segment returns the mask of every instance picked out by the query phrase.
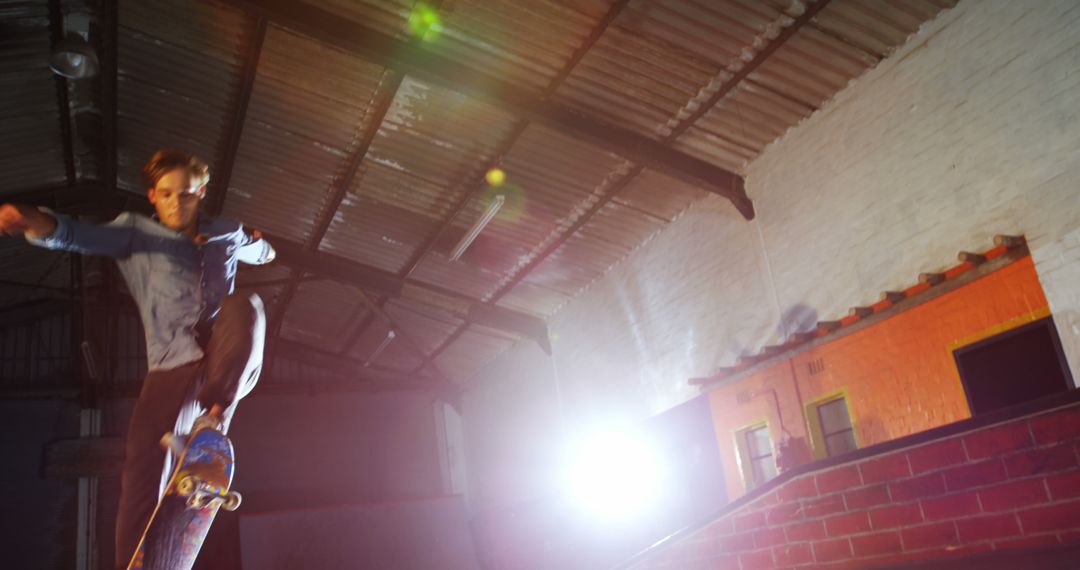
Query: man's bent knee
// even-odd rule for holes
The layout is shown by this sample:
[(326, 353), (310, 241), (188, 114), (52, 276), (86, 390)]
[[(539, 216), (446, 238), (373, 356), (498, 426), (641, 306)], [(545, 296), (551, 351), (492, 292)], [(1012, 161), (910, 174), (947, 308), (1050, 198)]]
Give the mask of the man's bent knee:
[(226, 319), (233, 320), (240, 322), (255, 322), (264, 312), (264, 308), (262, 300), (257, 294), (234, 293), (225, 297), (221, 304), (220, 311), (217, 318), (220, 320)]

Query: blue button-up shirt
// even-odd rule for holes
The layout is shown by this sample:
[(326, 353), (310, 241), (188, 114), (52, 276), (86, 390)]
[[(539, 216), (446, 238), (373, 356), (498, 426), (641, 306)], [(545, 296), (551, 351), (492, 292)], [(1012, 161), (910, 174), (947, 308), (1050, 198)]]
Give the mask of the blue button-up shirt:
[(129, 212), (122, 213), (112, 222), (102, 225), (84, 222), (48, 211), (57, 221), (57, 228), (50, 236), (35, 239), (27, 237), (29, 242), (44, 247), (115, 258), (140, 313), (146, 336), (149, 370), (171, 369), (203, 358), (198, 335), (206, 334), (225, 296), (234, 292), (237, 263), (262, 264), (274, 259), (274, 251), (266, 241), (247, 234), (238, 222), (224, 219), (200, 219), (198, 243), (146, 216)]

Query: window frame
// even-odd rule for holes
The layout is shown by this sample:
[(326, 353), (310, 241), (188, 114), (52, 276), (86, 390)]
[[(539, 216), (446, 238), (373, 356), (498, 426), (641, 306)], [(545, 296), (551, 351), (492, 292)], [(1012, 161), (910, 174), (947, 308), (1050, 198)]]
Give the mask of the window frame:
[(822, 459), (835, 456), (830, 455), (826, 441), (826, 436), (842, 433), (847, 430), (838, 431), (825, 434), (819, 408), (840, 400), (844, 400), (844, 407), (847, 413), (855, 448), (843, 453), (849, 453), (855, 450), (860, 449), (864, 446), (860, 440), (856, 417), (851, 408), (851, 400), (846, 387), (822, 395), (805, 403), (805, 417), (808, 425), (812, 449), (813, 459)]
[[(850, 414), (847, 410), (847, 401), (843, 398), (837, 398), (819, 404), (815, 407), (818, 414), (818, 420), (821, 425), (824, 450), (827, 457), (833, 457), (834, 453), (830, 447), (830, 439), (834, 436), (850, 432), (852, 440), (854, 442), (854, 426), (851, 420)], [(842, 404), (846, 414), (847, 424), (846, 428), (831, 432), (828, 432), (825, 423), (825, 419), (821, 411), (827, 406), (832, 406), (838, 404)], [(852, 450), (837, 453), (834, 455), (840, 455)]]
[[(776, 449), (767, 419), (762, 419), (738, 428), (734, 432), (737, 454), (744, 490), (748, 492), (753, 489), (766, 483), (778, 475), (779, 471), (776, 465)], [(766, 455), (752, 455), (748, 434), (764, 429), (766, 434), (770, 453)], [(755, 467), (757, 462), (767, 457), (771, 458), (774, 466), (774, 473), (769, 477), (758, 480)]]

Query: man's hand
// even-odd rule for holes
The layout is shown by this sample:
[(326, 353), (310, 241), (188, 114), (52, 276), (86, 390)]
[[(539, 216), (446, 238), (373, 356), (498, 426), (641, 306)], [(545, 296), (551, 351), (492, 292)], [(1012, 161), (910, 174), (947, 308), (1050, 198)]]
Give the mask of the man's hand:
[(51, 216), (33, 207), (16, 204), (2, 204), (0, 208), (0, 233), (13, 236), (25, 234), (32, 238), (39, 238), (51, 235), (56, 230), (56, 220)]
[[(261, 264), (267, 264), (274, 261), (276, 257), (276, 252), (268, 242), (267, 244), (269, 251), (266, 255), (265, 259), (262, 260)], [(261, 231), (253, 229), (249, 229), (245, 227), (245, 231), (255, 240), (261, 240), (265, 238)]]

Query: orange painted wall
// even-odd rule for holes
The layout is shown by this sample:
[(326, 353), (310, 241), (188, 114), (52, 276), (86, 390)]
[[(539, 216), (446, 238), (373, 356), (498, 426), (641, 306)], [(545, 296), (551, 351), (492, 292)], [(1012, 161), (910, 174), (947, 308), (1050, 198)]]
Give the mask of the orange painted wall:
[[(760, 420), (767, 418), (774, 447), (782, 435), (771, 390), (775, 390), (785, 425), (793, 437), (809, 439), (803, 404), (845, 388), (858, 443), (863, 447), (971, 417), (952, 352), (957, 348), (1049, 315), (1048, 305), (1030, 257), (1026, 257), (973, 282), (853, 334), (822, 345), (733, 383), (712, 389), (708, 395), (724, 466), (728, 493), (732, 499), (745, 493), (735, 447), (735, 431)], [(811, 375), (810, 363), (816, 360), (824, 363), (824, 370)]]

